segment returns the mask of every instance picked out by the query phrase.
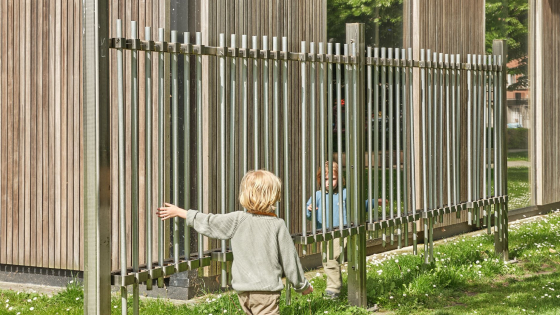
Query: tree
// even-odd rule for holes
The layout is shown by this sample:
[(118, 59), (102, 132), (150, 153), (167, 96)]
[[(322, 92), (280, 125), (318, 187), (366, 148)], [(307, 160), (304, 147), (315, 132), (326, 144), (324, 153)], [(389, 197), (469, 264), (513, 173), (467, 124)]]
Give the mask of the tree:
[(528, 52), (528, 39), (529, 5), (528, 0), (486, 0), (486, 50), (488, 54), (492, 54), (492, 43), (494, 39), (506, 39), (508, 46), (507, 61), (519, 60), (518, 66), (507, 69), (508, 74), (521, 75), (516, 82), (507, 88), (511, 90), (524, 89), (528, 88), (528, 68), (527, 64)]
[(327, 27), (328, 38), (333, 40), (338, 43), (345, 43), (345, 23), (365, 23), (365, 38), (367, 46), (382, 47), (402, 47), (402, 22), (403, 18), (402, 9), (402, 4), (403, 0), (327, 0)]

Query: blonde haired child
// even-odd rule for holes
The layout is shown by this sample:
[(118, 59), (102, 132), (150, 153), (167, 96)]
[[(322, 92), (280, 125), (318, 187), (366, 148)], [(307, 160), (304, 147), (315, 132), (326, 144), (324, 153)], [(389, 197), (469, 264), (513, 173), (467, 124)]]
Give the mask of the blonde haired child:
[(157, 215), (164, 220), (178, 216), (187, 220), (187, 225), (193, 227), (198, 232), (211, 238), (225, 240), (231, 239), (231, 247), (234, 258), (232, 265), (232, 286), (238, 293), (239, 302), (246, 314), (279, 314), (279, 305), (280, 293), (283, 288), (282, 277), (283, 273), (292, 284), (295, 290), (305, 295), (312, 292), (313, 288), (305, 278), (298, 255), (284, 221), (275, 215), (275, 204), (281, 197), (281, 183), (279, 178), (270, 172), (262, 170), (248, 172), (242, 179), (239, 197), (240, 203), (248, 212), (236, 211), (225, 214), (207, 214), (194, 210), (185, 210), (168, 203), (158, 209)]

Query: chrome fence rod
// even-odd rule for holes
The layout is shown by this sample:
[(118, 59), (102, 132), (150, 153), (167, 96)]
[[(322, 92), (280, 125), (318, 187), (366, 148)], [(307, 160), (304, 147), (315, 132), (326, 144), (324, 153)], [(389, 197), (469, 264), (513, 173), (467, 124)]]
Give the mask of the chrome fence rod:
[(453, 186), (452, 197), (453, 198), (452, 203), (455, 208), (458, 204), (458, 187), (456, 179), (458, 165), (456, 160), (457, 154), (457, 141), (456, 137), (457, 131), (456, 118), (456, 72), (455, 55), (451, 53), (450, 58), (450, 65), (451, 69), (450, 78), (450, 100), (451, 122), (451, 138), (450, 142), (452, 159), (452, 188)]
[[(503, 76), (502, 74), (504, 70), (503, 67), (498, 76), (498, 87), (497, 91), (498, 95), (497, 111), (498, 115), (497, 121), (498, 121), (497, 127), (498, 131), (498, 145), (497, 149), (498, 153), (498, 177), (496, 182), (499, 183), (498, 188), (498, 196), (503, 197), (505, 192), (503, 178), (504, 171), (503, 158), (503, 129), (504, 125), (503, 120), (503, 96), (502, 92), (503, 86)], [(500, 215), (499, 228), (499, 241), (502, 242), (504, 237), (505, 224), (507, 224), (503, 222), (507, 219), (505, 211), (505, 206), (501, 201), (499, 204)], [(502, 59), (502, 55), (498, 55), (498, 66), (501, 67), (503, 66)]]
[(253, 110), (253, 117), (254, 139), (254, 169), (257, 170), (259, 169), (259, 98), (258, 94), (259, 88), (259, 76), (258, 67), (259, 69), (258, 60), (258, 42), (257, 36), (252, 36), (252, 45), (254, 53), (253, 60)]
[[(183, 110), (184, 114), (184, 137), (183, 141), (184, 145), (184, 186), (183, 190), (184, 198), (184, 208), (189, 209), (191, 205), (191, 172), (190, 168), (191, 162), (191, 111), (190, 92), (191, 88), (190, 71), (190, 62), (191, 56), (186, 53), (183, 57), (184, 62), (183, 66), (184, 96), (184, 106)], [(191, 228), (187, 226), (186, 219), (184, 220), (184, 250), (185, 260), (190, 260)], [(190, 32), (184, 32), (184, 44), (190, 44)]]
[[(316, 90), (316, 64), (314, 60), (311, 60), (310, 65), (309, 81), (310, 81), (309, 87), (310, 101), (310, 111), (309, 115), (310, 119), (311, 155), (311, 175), (310, 179), (311, 183), (312, 209), (312, 213), (313, 217), (312, 222), (312, 230), (314, 236), (317, 231), (316, 220), (317, 207), (316, 198), (317, 185), (315, 177), (313, 175), (316, 169), (316, 151), (317, 146), (316, 141)], [(315, 55), (315, 43), (310, 41), (310, 55)], [(323, 215), (323, 221), (322, 225), (326, 225), (326, 219)], [(321, 167), (321, 172), (324, 173), (324, 168), (325, 167)], [(321, 200), (323, 205), (325, 200), (324, 198)], [(314, 243), (312, 247), (316, 248), (316, 243)], [(322, 179), (324, 179), (324, 175), (323, 173)], [(323, 183), (324, 186), (324, 180), (321, 182)], [(321, 189), (322, 193), (323, 189)]]
[[(456, 141), (455, 139), (456, 147), (456, 158), (457, 164), (455, 180), (456, 180), (457, 194), (457, 204), (461, 202), (461, 189), (460, 191), (461, 167), (460, 153), (461, 143), (461, 103), (461, 85), (462, 81), (461, 70), (457, 70), (456, 75), (456, 96), (457, 98), (455, 103), (456, 105)], [(458, 53), (456, 56), (456, 62), (460, 67), (461, 63), (461, 58)], [(457, 211), (456, 217), (460, 219), (461, 211)]]
[[(472, 187), (473, 191), (472, 196), (473, 200), (470, 201), (476, 202), (478, 198), (478, 151), (478, 132), (479, 122), (478, 117), (479, 93), (478, 88), (479, 80), (479, 71), (477, 59), (477, 55), (472, 55), (472, 61), (474, 68), (472, 75), (472, 94), (471, 98), (472, 102), (472, 145), (472, 161), (471, 159), (472, 167)], [(473, 202), (472, 217), (476, 224), (478, 220), (478, 208), (474, 205), (477, 204)]]
[[(403, 210), (405, 216), (409, 214), (409, 202), (408, 198), (409, 194), (409, 190), (408, 183), (409, 185), (408, 157), (408, 147), (409, 145), (407, 141), (408, 134), (407, 121), (408, 117), (407, 112), (407, 107), (408, 103), (407, 99), (408, 87), (406, 81), (407, 76), (406, 55), (406, 49), (401, 49), (401, 76), (402, 100), (401, 104), (402, 122), (402, 138), (403, 160), (402, 159), (403, 166), (402, 183), (403, 195)], [(407, 233), (408, 229), (408, 224), (405, 224), (403, 233), (405, 234), (405, 247), (408, 246), (408, 237)]]
[[(203, 139), (202, 132), (202, 125), (203, 121), (202, 110), (202, 86), (201, 77), (202, 55), (199, 53), (196, 57), (196, 93), (197, 111), (196, 109), (197, 117), (197, 193), (198, 210), (202, 213), (204, 213), (203, 204), (203, 163), (202, 140)], [(199, 233), (198, 236), (198, 259), (202, 259), (203, 257), (204, 242), (203, 235)], [(202, 36), (200, 32), (196, 32), (196, 45), (202, 45)]]
[[(139, 93), (138, 88), (138, 50), (131, 50), (131, 126), (131, 178), (131, 210), (132, 218), (131, 222), (132, 254), (132, 262), (133, 272), (139, 272), (139, 195), (138, 154), (138, 139), (139, 135), (138, 128), (138, 97)], [(139, 302), (139, 287), (137, 282), (132, 285), (133, 289), (133, 314), (138, 314)], [(132, 40), (138, 39), (138, 30), (136, 21), (131, 21), (131, 36)]]
[[(280, 163), (279, 159), (280, 153), (280, 149), (279, 136), (280, 132), (279, 125), (280, 121), (279, 112), (279, 76), (278, 72), (279, 68), (279, 62), (277, 58), (275, 58), (272, 64), (273, 66), (273, 135), (274, 141), (274, 173), (278, 176), (280, 176)], [(272, 49), (274, 55), (278, 53), (278, 37), (273, 37), (272, 44)], [(276, 206), (275, 213), (279, 218), (279, 212), (280, 208), (279, 206), (280, 202), (278, 202)]]
[[(326, 93), (324, 79), (326, 72), (324, 61), (320, 61), (319, 66), (319, 83), (320, 129), (320, 146), (321, 188), (321, 211), (323, 220), (322, 229), (323, 237), (326, 233), (327, 229), (327, 221), (331, 227), (332, 227), (333, 216), (329, 216), (327, 220), (326, 199), (326, 193), (325, 184), (326, 180), (325, 175), (326, 146), (325, 139), (326, 128), (325, 123), (325, 91)], [(318, 45), (318, 51), (319, 55), (324, 54), (322, 41)], [(323, 245), (323, 253), (326, 254), (326, 242)], [(316, 166), (311, 168), (314, 172)], [(312, 120), (316, 120), (314, 116)], [(323, 257), (326, 258), (325, 254)], [(315, 182), (314, 178), (313, 182)]]
[[(218, 102), (220, 105), (220, 129), (219, 127), (220, 135), (220, 158), (219, 162), (220, 166), (219, 174), (220, 184), (220, 202), (221, 214), (225, 214), (227, 201), (226, 182), (227, 175), (226, 172), (226, 98), (226, 58), (223, 53), (218, 57), (219, 61), (219, 85)], [(227, 262), (221, 262), (221, 287), (227, 287)], [(225, 34), (221, 33), (219, 36), (219, 45), (223, 50), (223, 52), (227, 52)], [(226, 240), (221, 240), (221, 251), (224, 255), (226, 252)]]
[(446, 99), (445, 97), (446, 127), (445, 131), (446, 135), (446, 160), (447, 194), (447, 207), (451, 207), (452, 203), (452, 196), (451, 189), (452, 185), (451, 176), (451, 147), (450, 136), (451, 132), (450, 125), (450, 83), (449, 58), (449, 54), (445, 54), (444, 58), (445, 68), (445, 91)]
[[(329, 231), (333, 231), (334, 225), (333, 226), (334, 216), (334, 204), (333, 206), (334, 198), (333, 193), (334, 193), (332, 173), (333, 175), (333, 163), (334, 159), (333, 154), (333, 126), (334, 122), (333, 117), (333, 106), (334, 102), (333, 87), (333, 64), (330, 62), (327, 63), (327, 103), (326, 105), (328, 109), (328, 127), (325, 132), (327, 132), (328, 146), (327, 144), (328, 149), (329, 177), (329, 186), (328, 197), (329, 207), (327, 211), (330, 218)], [(334, 242), (328, 242), (329, 248), (329, 260), (334, 260)], [(327, 43), (327, 55), (333, 55), (333, 47), (332, 43)], [(342, 220), (339, 225), (342, 224)]]
[(237, 91), (238, 87), (237, 82), (237, 75), (238, 59), (236, 35), (231, 33), (231, 49), (236, 51), (236, 56), (230, 57), (230, 106), (229, 104), (230, 112), (230, 127), (229, 131), (230, 135), (229, 158), (229, 173), (228, 171), (229, 179), (228, 181), (229, 185), (229, 210), (234, 212), (236, 203), (235, 172), (235, 160), (237, 159), (235, 139), (236, 139), (236, 128), (237, 98)]
[[(387, 73), (386, 62), (386, 54), (387, 50), (383, 47), (381, 50), (381, 57), (382, 61), (381, 72), (381, 101), (382, 123), (382, 145), (381, 143), (382, 151), (381, 157), (382, 159), (382, 183), (381, 187), (382, 193), (381, 192), (383, 202), (382, 205), (382, 220), (385, 221), (386, 219), (386, 203), (387, 195), (386, 188), (387, 182), (386, 175), (387, 171), (386, 164), (387, 157), (386, 156), (386, 136), (387, 138), (386, 125), (387, 116), (386, 114), (387, 106), (386, 102), (387, 98), (386, 77)], [(384, 229), (382, 236), (383, 240), (383, 245), (385, 245), (386, 238), (386, 234)]]
[[(422, 125), (422, 175), (423, 207), (422, 211), (423, 216), (424, 234), (424, 262), (428, 264), (428, 244), (427, 239), (428, 227), (426, 215), (428, 208), (428, 196), (427, 191), (429, 190), (427, 184), (427, 166), (426, 159), (428, 158), (427, 153), (427, 137), (426, 126), (427, 122), (426, 117), (426, 75), (425, 66), (421, 68), (421, 103), (422, 119), (421, 117)], [(420, 57), (420, 62), (424, 64), (425, 58), (425, 50), (421, 48)], [(429, 57), (429, 50), (428, 55)]]
[(437, 61), (437, 53), (433, 51), (433, 60), (428, 73), (432, 76), (429, 76), (430, 83), (428, 93), (430, 96), (428, 101), (429, 103), (429, 121), (430, 119), (429, 130), (430, 136), (428, 140), (430, 147), (430, 168), (432, 193), (430, 209), (434, 210), (438, 207), (437, 200), (438, 194), (437, 185), (438, 187), (437, 178), (437, 145), (438, 147), (437, 138), (437, 91), (438, 93), (437, 84), (438, 80)]
[[(486, 197), (489, 198), (492, 196), (492, 131), (492, 123), (491, 119), (492, 99), (493, 76), (492, 65), (492, 56), (488, 54), (487, 59), (487, 64), (490, 69), (488, 71), (487, 99), (486, 109), (487, 123), (487, 170), (486, 168), (487, 176), (487, 186)], [(490, 234), (491, 232), (492, 205), (488, 206), (487, 229), (487, 233)]]
[[(393, 48), (388, 48), (388, 57), (389, 61), (388, 74), (388, 107), (389, 133), (389, 140), (388, 138), (389, 146), (388, 150), (389, 156), (389, 205), (390, 219), (394, 219), (394, 176), (393, 172), (394, 168), (393, 162), (394, 156), (394, 122), (393, 124), (394, 116), (393, 87), (394, 81), (393, 52)], [(391, 244), (393, 246), (394, 238), (394, 229), (392, 225), (390, 230)]]
[[(301, 41), (301, 56), (300, 60), (301, 74), (301, 150), (302, 150), (301, 154), (302, 162), (301, 167), (302, 177), (301, 188), (302, 218), (302, 234), (305, 238), (307, 234), (306, 217), (307, 208), (306, 203), (307, 196), (307, 175), (306, 163), (307, 155), (306, 131), (307, 109), (307, 99), (306, 95), (307, 91), (306, 54), (306, 41)], [(315, 209), (312, 209), (311, 213), (313, 222), (316, 222)], [(303, 245), (302, 248), (304, 254), (307, 254), (307, 246)]]
[[(117, 49), (117, 67), (118, 105), (118, 188), (119, 210), (119, 225), (120, 247), (120, 269), (121, 275), (127, 275), (127, 246), (126, 237), (127, 233), (126, 229), (125, 186), (125, 149), (124, 110), (124, 98), (123, 75), (123, 51), (122, 48)], [(127, 287), (122, 285), (120, 289), (121, 297), (121, 306), (122, 314), (127, 314)], [(122, 21), (118, 18), (116, 28), (118, 38), (122, 38)]]
[[(243, 55), (242, 64), (242, 122), (243, 133), (242, 131), (243, 163), (243, 176), (247, 173), (248, 169), (248, 83), (247, 79), (248, 63), (248, 53), (247, 55), (248, 42), (247, 35), (242, 35), (242, 50), (244, 51)], [(245, 212), (248, 209), (244, 209)]]
[[(266, 170), (270, 170), (270, 166), (269, 137), (269, 126), (268, 122), (269, 112), (269, 59), (265, 58), (263, 61), (263, 90), (262, 94), (264, 113), (264, 122), (263, 126), (264, 132), (264, 160), (264, 167)], [(262, 42), (263, 50), (268, 53), (268, 36), (263, 36)]]
[[(145, 143), (146, 141), (145, 150), (145, 190), (146, 228), (145, 238), (146, 246), (146, 266), (148, 270), (152, 270), (153, 266), (152, 253), (153, 248), (152, 245), (153, 240), (152, 229), (153, 206), (152, 199), (152, 126), (152, 53), (146, 50), (145, 57), (145, 129)], [(145, 39), (150, 42), (151, 39), (151, 27), (145, 27)], [(150, 277), (146, 282), (146, 290), (152, 290), (152, 280)]]
[[(158, 206), (162, 206), (165, 202), (164, 197), (164, 146), (165, 133), (164, 135), (165, 110), (164, 106), (165, 102), (165, 94), (164, 90), (165, 86), (165, 77), (164, 73), (165, 61), (165, 57), (163, 52), (159, 52), (158, 55)], [(164, 259), (164, 223), (161, 217), (158, 221), (158, 266), (162, 268)], [(158, 38), (160, 42), (164, 41), (164, 28), (158, 28)], [(163, 289), (164, 283), (163, 279), (161, 276), (158, 280), (158, 287)]]
[[(339, 170), (340, 182), (341, 184), (337, 185), (338, 189), (339, 207), (338, 206), (339, 224), (339, 230), (342, 230), (344, 226), (344, 222), (343, 209), (345, 206), (343, 197), (342, 172), (342, 155), (343, 151), (342, 138), (342, 107), (341, 103), (343, 99), (342, 94), (341, 70), (342, 66), (339, 62), (336, 65), (336, 77), (337, 99), (337, 122), (336, 126), (337, 132), (337, 158)], [(336, 43), (335, 48), (336, 54), (340, 59), (341, 55), (341, 43)], [(343, 240), (341, 237), (341, 241)]]
[[(426, 57), (427, 61), (427, 80), (426, 84), (427, 90), (426, 102), (427, 120), (426, 126), (427, 132), (427, 155), (424, 157), (428, 159), (427, 171), (428, 191), (428, 208), (426, 208), (426, 211), (434, 208), (434, 192), (433, 185), (435, 180), (433, 177), (433, 167), (432, 134), (432, 79), (431, 56), (431, 50), (428, 49)], [(428, 239), (428, 227), (426, 226), (426, 230), (424, 231), (425, 235), (425, 239)]]
[[(368, 208), (365, 210), (368, 211), (368, 219), (371, 224), (373, 222), (372, 187), (373, 187), (372, 182), (372, 120), (373, 116), (372, 111), (372, 66), (368, 64), (367, 69), (367, 124), (367, 159), (368, 171), (367, 180), (368, 184), (367, 188)], [(368, 46), (367, 51), (367, 57), (370, 58), (372, 57), (372, 48)], [(377, 203), (377, 199), (375, 202)]]
[[(442, 208), (444, 207), (444, 203), (443, 199), (444, 195), (443, 191), (444, 183), (444, 168), (443, 159), (444, 127), (444, 117), (443, 113), (444, 103), (444, 58), (443, 53), (439, 53), (439, 64), (438, 62), (439, 70), (439, 115), (438, 136), (438, 140), (439, 152), (438, 156), (439, 160), (439, 207)], [(443, 223), (443, 214), (439, 218), (441, 223)]]
[[(345, 102), (344, 109), (345, 107), (344, 138), (345, 166), (346, 177), (347, 183), (351, 183), (351, 173), (349, 172), (349, 168), (351, 164), (350, 159), (351, 154), (349, 149), (350, 147), (349, 138), (350, 128), (349, 109), (351, 100), (350, 89), (350, 67), (348, 63), (344, 63), (344, 69), (345, 87), (344, 92)], [(346, 220), (349, 227), (351, 223), (351, 212), (347, 209), (352, 207), (352, 199), (348, 197), (348, 191), (347, 189), (346, 210)], [(344, 43), (344, 53), (347, 59), (350, 55), (349, 45)]]
[[(412, 224), (413, 231), (412, 235), (413, 241), (413, 254), (417, 255), (417, 237), (416, 212), (416, 187), (415, 168), (416, 164), (415, 160), (416, 150), (415, 152), (414, 119), (413, 120), (414, 115), (413, 78), (413, 67), (411, 66), (408, 69), (408, 87), (409, 95), (408, 99), (409, 103), (409, 109), (410, 117), (409, 121), (410, 127), (410, 147), (411, 145), (409, 160), (410, 158), (410, 171), (411, 185), (410, 183), (411, 191), (411, 210), (414, 217), (414, 221)], [(408, 48), (408, 61), (411, 65), (413, 63), (413, 53), (412, 48)], [(407, 237), (408, 240), (408, 234)]]
[[(284, 148), (284, 161), (283, 165), (284, 171), (284, 217), (289, 232), (290, 230), (290, 193), (289, 195), (290, 187), (290, 175), (289, 170), (290, 154), (289, 145), (288, 112), (289, 93), (288, 84), (288, 63), (285, 58), (282, 62), (282, 85), (283, 117), (284, 115), (283, 124)], [(287, 55), (288, 51), (288, 44), (287, 37), (282, 37), (282, 53)], [(287, 289), (286, 294), (288, 300), (289, 294)], [(289, 283), (287, 287), (289, 290)]]
[[(379, 48), (375, 47), (374, 50), (374, 57), (376, 62), (374, 69), (374, 80), (373, 84), (374, 86), (373, 95), (375, 124), (374, 125), (373, 138), (374, 156), (373, 163), (374, 167), (373, 190), (373, 200), (374, 215), (373, 219), (376, 223), (379, 219), (379, 207), (377, 202), (379, 194), (379, 160), (378, 162), (379, 154), (379, 86)], [(385, 204), (385, 200), (383, 200), (383, 204)]]
[[(178, 63), (179, 53), (171, 53), (171, 66), (172, 74), (171, 78), (172, 86), (172, 106), (171, 110), (172, 114), (172, 133), (171, 137), (172, 143), (172, 154), (171, 158), (172, 168), (172, 181), (173, 193), (172, 204), (179, 205), (179, 182), (178, 163), (179, 165), (178, 134), (179, 130), (178, 125), (178, 97), (179, 93), (178, 72)], [(173, 254), (174, 262), (177, 266), (179, 262), (179, 217), (175, 217), (173, 220)], [(177, 31), (171, 31), (171, 44), (177, 43)]]
[[(483, 65), (483, 69), (482, 73), (483, 81), (481, 92), (483, 100), (481, 104), (481, 109), (483, 118), (482, 133), (483, 131), (482, 140), (483, 144), (482, 149), (482, 163), (481, 167), (482, 171), (482, 193), (481, 197), (484, 199), (487, 199), (486, 190), (487, 192), (487, 179), (486, 175), (487, 159), (487, 126), (488, 120), (486, 107), (487, 103), (487, 70), (486, 55), (482, 56)], [(488, 206), (484, 206), (483, 211), (483, 225), (487, 224), (488, 211)]]
[(473, 89), (472, 84), (472, 80), (470, 67), (472, 67), (471, 60), (471, 54), (467, 54), (467, 64), (470, 66), (467, 71), (468, 100), (467, 103), (467, 175), (468, 207), (468, 224), (472, 226), (472, 171), (472, 129), (471, 131), (472, 119), (471, 115), (472, 109), (472, 91)]
[[(356, 61), (349, 65), (352, 75), (352, 91), (351, 95), (352, 115), (352, 130), (353, 136), (352, 151), (353, 163), (354, 167), (352, 168), (353, 172), (353, 189), (357, 192), (352, 193), (353, 199), (352, 203), (354, 226), (358, 226), (360, 220), (359, 213), (363, 206), (363, 200), (358, 200), (358, 196), (357, 189), (359, 189), (358, 183), (358, 134), (357, 119), (358, 115), (363, 114), (363, 113), (358, 114), (358, 98), (357, 75), (358, 71), (357, 64), (357, 54), (356, 43), (353, 41), (351, 55)], [(364, 159), (363, 155), (359, 157), (359, 158)], [(359, 127), (363, 129), (363, 126)]]
[[(396, 203), (397, 217), (400, 218), (401, 216), (401, 196), (400, 161), (400, 140), (401, 134), (400, 129), (401, 109), (400, 96), (401, 90), (400, 79), (401, 67), (400, 69), (400, 63), (395, 67), (395, 107), (396, 105), (395, 120), (396, 129), (395, 131), (396, 135), (395, 139), (396, 165)], [(397, 226), (397, 230), (398, 248), (402, 247), (401, 241), (402, 235), (401, 226), (399, 223)], [(395, 61), (400, 62), (400, 50), (397, 48), (395, 48)]]

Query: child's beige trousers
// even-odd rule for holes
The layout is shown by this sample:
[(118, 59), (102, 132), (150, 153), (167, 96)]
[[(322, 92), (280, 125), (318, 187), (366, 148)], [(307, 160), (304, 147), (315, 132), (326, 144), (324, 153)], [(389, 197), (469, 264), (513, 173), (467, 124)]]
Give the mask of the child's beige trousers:
[(251, 292), (243, 292), (238, 294), (239, 301), (242, 307), (246, 314), (251, 315), (279, 315), (279, 308), (280, 292), (267, 292), (253, 291)]
[[(323, 261), (323, 265), (324, 271), (327, 277), (327, 284), (326, 291), (328, 291), (335, 294), (339, 294), (342, 286), (341, 268), (340, 267), (339, 261), (341, 254), (341, 250), (344, 251), (346, 250), (345, 243), (344, 241), (341, 243), (339, 238), (333, 240), (333, 247), (334, 247), (332, 260), (329, 259), (330, 255), (329, 250), (327, 250), (327, 257), (327, 261)], [(327, 249), (330, 247), (327, 245)]]

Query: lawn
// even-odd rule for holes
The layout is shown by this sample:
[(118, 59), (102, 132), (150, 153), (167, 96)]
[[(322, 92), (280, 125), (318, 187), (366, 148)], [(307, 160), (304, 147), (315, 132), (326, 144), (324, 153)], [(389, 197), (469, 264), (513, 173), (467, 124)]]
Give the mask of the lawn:
[(529, 161), (528, 155), (528, 151), (521, 151), (519, 152), (508, 152), (507, 155), (507, 161)]
[[(505, 262), (493, 254), (493, 236), (486, 235), (483, 231), (440, 241), (434, 247), (435, 261), (428, 265), (423, 264), (423, 259), (408, 252), (380, 254), (368, 257), (367, 284), (367, 298), (370, 305), (379, 304), (383, 312), (401, 314), (560, 314), (560, 256), (557, 250), (560, 245), (560, 210), (553, 213), (516, 222), (510, 225), (510, 257), (514, 262)], [(82, 286), (73, 281), (62, 293), (49, 298), (39, 294), (0, 290), (1, 314), (83, 314), (83, 291)], [(141, 300), (141, 314), (242, 314), (235, 293), (212, 294), (199, 298), (197, 304), (176, 306), (164, 299), (151, 299)], [(310, 277), (316, 291), (310, 297), (293, 293), (292, 305), (286, 305), (284, 294), (281, 300), (281, 314), (369, 314), (363, 309), (347, 306), (346, 291), (342, 291), (342, 298), (337, 301), (324, 300), (321, 295), (325, 287), (325, 275), (315, 271)], [(120, 299), (113, 295), (112, 314), (120, 314)], [(345, 279), (347, 266), (342, 270)]]

